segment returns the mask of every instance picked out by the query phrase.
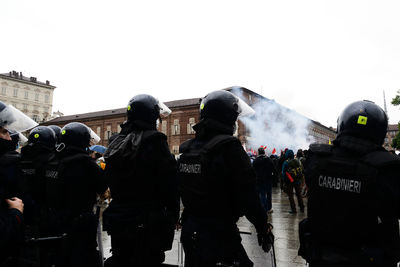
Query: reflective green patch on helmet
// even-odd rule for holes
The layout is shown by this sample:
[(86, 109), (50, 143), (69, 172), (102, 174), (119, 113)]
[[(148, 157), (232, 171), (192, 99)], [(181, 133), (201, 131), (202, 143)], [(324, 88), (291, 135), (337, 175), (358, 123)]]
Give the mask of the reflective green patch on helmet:
[(131, 109), (131, 105), (128, 105), (127, 108), (128, 111), (132, 110)]
[(37, 138), (35, 139), (39, 138), (39, 134), (37, 132), (34, 136), (34, 138)]
[(66, 132), (66, 130), (62, 130), (61, 134), (64, 135)]
[(362, 125), (366, 125), (367, 123), (367, 117), (359, 115), (358, 120), (358, 122), (357, 123)]
[(200, 107), (201, 110), (205, 109), (204, 108), (204, 103), (202, 103)]

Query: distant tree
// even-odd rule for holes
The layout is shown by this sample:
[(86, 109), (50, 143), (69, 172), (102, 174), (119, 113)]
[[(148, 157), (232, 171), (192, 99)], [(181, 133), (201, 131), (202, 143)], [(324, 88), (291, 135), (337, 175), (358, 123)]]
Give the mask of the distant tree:
[(400, 90), (397, 91), (397, 96), (396, 94), (395, 98), (392, 99), (391, 104), (395, 106), (396, 106), (400, 105)]
[(396, 136), (392, 141), (392, 147), (396, 149), (400, 149), (400, 123), (399, 121), (398, 126), (399, 131)]

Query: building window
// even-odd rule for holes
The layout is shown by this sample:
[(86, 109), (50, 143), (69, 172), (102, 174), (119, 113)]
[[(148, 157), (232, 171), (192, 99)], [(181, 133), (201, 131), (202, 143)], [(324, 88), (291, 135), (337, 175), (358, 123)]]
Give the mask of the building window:
[(29, 93), (30, 92), (26, 91), (24, 93), (24, 98), (27, 99), (28, 99), (29, 95)]
[(5, 87), (3, 87), (1, 93), (2, 95), (6, 95), (7, 91)]
[(49, 103), (49, 95), (46, 94), (45, 97), (45, 103)]
[(28, 110), (28, 106), (25, 102), (23, 105), (23, 110), (26, 111)]
[(101, 134), (101, 128), (99, 125), (96, 129), (96, 133), (100, 138)]
[(193, 126), (195, 125), (195, 119), (193, 118), (189, 118), (189, 123), (187, 125), (187, 134), (193, 134), (196, 132), (193, 130)]
[(34, 114), (32, 118), (35, 122), (39, 122), (39, 118), (37, 114)]
[(179, 119), (175, 119), (174, 122), (173, 126), (171, 128), (171, 134), (174, 135), (178, 135), (180, 134), (180, 130)]
[(18, 89), (16, 88), (14, 88), (13, 92), (13, 96), (16, 97), (18, 96)]
[(175, 154), (179, 154), (179, 146), (173, 146), (173, 147), (172, 151), (173, 149), (172, 153)]
[(163, 120), (165, 121), (162, 121), (161, 128), (161, 132), (165, 134), (167, 134), (167, 121)]
[(117, 130), (118, 134), (119, 133), (121, 132), (121, 128), (120, 124), (122, 123), (118, 123)]
[(39, 101), (39, 93), (35, 93), (35, 101)]
[(108, 140), (109, 138), (109, 136), (110, 138), (112, 134), (111, 129), (111, 125), (107, 125), (107, 128), (104, 134), (104, 140)]

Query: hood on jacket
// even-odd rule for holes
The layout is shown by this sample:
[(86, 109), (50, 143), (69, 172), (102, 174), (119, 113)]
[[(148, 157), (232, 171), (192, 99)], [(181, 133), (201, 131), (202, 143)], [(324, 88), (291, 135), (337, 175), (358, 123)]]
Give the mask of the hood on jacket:
[(285, 154), (285, 159), (293, 159), (294, 158), (294, 154), (293, 150), (289, 149), (288, 149)]

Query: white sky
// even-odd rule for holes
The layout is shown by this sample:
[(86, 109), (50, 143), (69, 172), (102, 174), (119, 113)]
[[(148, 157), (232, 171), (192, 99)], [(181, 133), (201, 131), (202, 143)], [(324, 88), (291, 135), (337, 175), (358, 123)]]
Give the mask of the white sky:
[(66, 114), (71, 114), (125, 107), (130, 98), (139, 93), (149, 93), (164, 101), (200, 97), (211, 91), (235, 85), (244, 86), (327, 126), (336, 126), (336, 119), (346, 105), (357, 100), (370, 99), (383, 107), (383, 90), (385, 90), (390, 123), (397, 123), (400, 119), (400, 110), (389, 103), (400, 87), (400, 1), (339, 0), (331, 1), (316, 0), (310, 1), (289, 0), (283, 1), (191, 0), (152, 0), (138, 1), (70, 0), (66, 1), (44, 0), (0, 0), (1, 43), (0, 73), (6, 73), (12, 70), (22, 71), (25, 76), (34, 76), (41, 81), (49, 80), (55, 87), (53, 111), (59, 110)]

